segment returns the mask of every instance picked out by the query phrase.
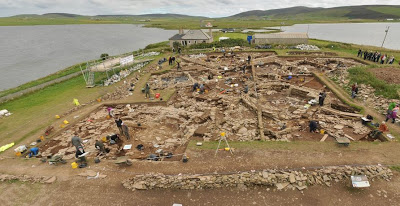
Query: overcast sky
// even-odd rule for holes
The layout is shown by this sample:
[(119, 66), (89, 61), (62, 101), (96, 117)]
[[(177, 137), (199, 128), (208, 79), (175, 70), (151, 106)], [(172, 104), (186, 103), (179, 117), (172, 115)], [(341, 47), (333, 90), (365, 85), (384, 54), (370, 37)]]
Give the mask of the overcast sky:
[(0, 0), (0, 16), (11, 16), (19, 14), (32, 14), (55, 13), (69, 13), (85, 15), (114, 14), (129, 14), (133, 15), (155, 13), (171, 13), (213, 17), (221, 17), (233, 15), (242, 12), (252, 10), (264, 10), (282, 8), (297, 6), (320, 7), (332, 7), (354, 5), (371, 5), (375, 4), (396, 5), (400, 5), (400, 0), (308, 0), (299, 1), (293, 0), (246, 0), (242, 1), (238, 0)]

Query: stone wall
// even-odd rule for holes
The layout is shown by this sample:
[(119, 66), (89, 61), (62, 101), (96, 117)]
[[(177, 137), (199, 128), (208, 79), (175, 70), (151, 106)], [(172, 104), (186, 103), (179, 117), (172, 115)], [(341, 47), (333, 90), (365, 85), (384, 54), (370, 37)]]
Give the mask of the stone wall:
[(0, 173), (0, 182), (11, 181), (32, 182), (30, 183), (45, 183), (50, 184), (56, 181), (57, 178), (54, 176), (50, 177), (40, 176), (19, 175), (15, 175), (3, 174)]
[(381, 179), (389, 181), (393, 175), (391, 169), (381, 166), (364, 166), (356, 167), (344, 166), (342, 167), (326, 167), (322, 169), (297, 171), (279, 170), (271, 170), (244, 172), (232, 174), (186, 175), (165, 175), (160, 173), (156, 174), (152, 174), (138, 175), (132, 178), (123, 181), (123, 186), (128, 189), (133, 190), (146, 190), (159, 188), (166, 189), (207, 189), (227, 187), (239, 187), (264, 186), (275, 187), (279, 190), (286, 189), (295, 189), (302, 190), (312, 185), (322, 185), (331, 186), (332, 183), (339, 182), (350, 181), (350, 175), (366, 175), (370, 181)]

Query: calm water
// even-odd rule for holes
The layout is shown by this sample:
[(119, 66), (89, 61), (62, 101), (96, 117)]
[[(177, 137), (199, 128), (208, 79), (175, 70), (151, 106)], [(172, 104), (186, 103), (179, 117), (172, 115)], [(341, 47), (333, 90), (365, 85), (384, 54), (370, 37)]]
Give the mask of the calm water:
[(0, 90), (8, 89), (39, 78), (43, 77), (77, 63), (99, 58), (101, 53), (107, 53), (111, 55), (115, 55), (143, 48), (149, 44), (167, 40), (178, 32), (152, 28), (143, 28), (138, 25), (53, 25), (49, 26), (1, 26), (0, 29)]
[(352, 23), (330, 24), (300, 24), (286, 27), (282, 27), (283, 32), (308, 32), (310, 38), (312, 38), (357, 44), (364, 45), (381, 46), (385, 35), (385, 31), (387, 26), (391, 26), (390, 27), (384, 46), (385, 48), (394, 49), (400, 50), (400, 23), (383, 23)]

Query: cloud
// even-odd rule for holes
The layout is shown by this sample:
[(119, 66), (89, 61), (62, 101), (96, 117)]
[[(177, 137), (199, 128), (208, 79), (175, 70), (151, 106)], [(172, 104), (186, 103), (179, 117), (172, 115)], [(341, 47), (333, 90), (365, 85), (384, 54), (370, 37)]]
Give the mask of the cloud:
[(322, 0), (318, 1), (312, 0), (295, 1), (291, 0), (248, 0), (244, 1), (230, 0), (139, 0), (47, 0), (0, 0), (0, 16), (8, 16), (20, 14), (30, 14), (34, 13), (39, 14), (60, 12), (87, 15), (114, 14), (131, 14), (133, 15), (151, 13), (172, 13), (213, 17), (220, 17), (233, 15), (242, 12), (252, 10), (259, 10), (276, 9), (297, 6), (320, 7), (331, 7), (355, 5), (368, 5), (375, 4), (398, 5), (400, 0), (387, 0), (383, 1), (379, 0)]

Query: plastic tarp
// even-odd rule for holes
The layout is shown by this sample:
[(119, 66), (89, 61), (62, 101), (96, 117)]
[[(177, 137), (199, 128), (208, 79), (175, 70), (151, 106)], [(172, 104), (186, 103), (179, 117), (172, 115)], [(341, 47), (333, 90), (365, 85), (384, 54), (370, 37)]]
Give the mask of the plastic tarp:
[(14, 141), (13, 143), (7, 144), (3, 146), (0, 147), (0, 152), (2, 152), (12, 147), (13, 145), (14, 147)]

